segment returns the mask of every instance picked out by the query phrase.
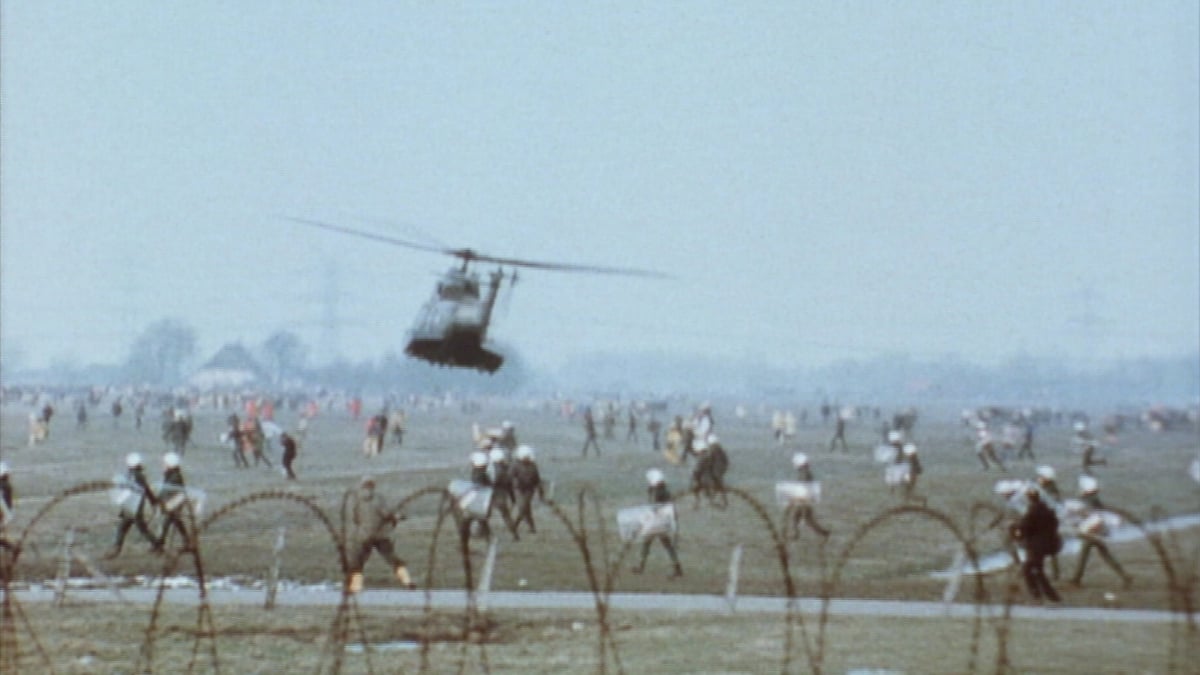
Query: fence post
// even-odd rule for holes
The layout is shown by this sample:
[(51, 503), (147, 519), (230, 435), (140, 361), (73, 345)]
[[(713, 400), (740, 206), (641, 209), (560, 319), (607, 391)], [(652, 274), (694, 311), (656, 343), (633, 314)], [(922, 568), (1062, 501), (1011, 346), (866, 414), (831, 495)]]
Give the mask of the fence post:
[(732, 551), (729, 567), (729, 573), (725, 597), (731, 613), (735, 611), (737, 597), (741, 558), (743, 553), (743, 544), (738, 544)]
[(281, 526), (277, 533), (275, 544), (273, 548), (273, 560), (268, 572), (264, 605), (264, 609), (269, 611), (274, 609), (276, 602), (276, 598), (282, 560), (281, 555), (285, 546), (286, 538), (286, 526)]
[(494, 568), (498, 546), (499, 536), (492, 536), (490, 540), (487, 554), (484, 566), (476, 589), (477, 601), (477, 606), (480, 611), (487, 611), (487, 599), (490, 589)]
[(54, 605), (61, 606), (65, 602), (66, 588), (70, 575), (71, 565), (73, 558), (73, 547), (75, 532), (75, 527), (70, 527), (67, 531), (63, 543), (61, 557), (55, 584)]

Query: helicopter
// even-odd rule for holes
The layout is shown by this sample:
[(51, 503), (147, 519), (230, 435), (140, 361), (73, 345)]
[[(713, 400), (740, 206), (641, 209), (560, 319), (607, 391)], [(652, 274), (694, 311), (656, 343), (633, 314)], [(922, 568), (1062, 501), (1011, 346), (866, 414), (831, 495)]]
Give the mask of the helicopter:
[[(428, 245), (316, 220), (287, 217), (295, 223), (402, 247), (447, 255), (459, 259), (460, 263), (447, 271), (437, 284), (432, 295), (421, 308), (411, 328), (405, 352), (408, 356), (437, 365), (455, 368), (472, 368), (482, 372), (493, 373), (503, 365), (503, 356), (489, 347), (487, 336), (497, 296), (506, 278), (512, 287), (518, 279), (516, 267), (556, 271), (661, 278), (668, 278), (664, 274), (639, 269), (533, 261), (483, 254), (472, 249)], [(497, 265), (484, 279), (470, 266), (474, 263), (493, 263)]]

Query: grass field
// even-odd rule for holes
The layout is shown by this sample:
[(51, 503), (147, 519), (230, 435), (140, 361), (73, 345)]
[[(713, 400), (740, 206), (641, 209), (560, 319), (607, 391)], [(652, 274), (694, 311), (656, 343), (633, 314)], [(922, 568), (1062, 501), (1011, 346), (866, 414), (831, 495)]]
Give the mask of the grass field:
[[(583, 533), (593, 560), (614, 560), (622, 549), (616, 537), (615, 511), (645, 501), (644, 470), (661, 467), (681, 504), (679, 549), (686, 576), (671, 581), (665, 552), (653, 549), (644, 575), (629, 574), (636, 550), (615, 567), (614, 591), (724, 594), (732, 548), (743, 545), (740, 594), (785, 595), (780, 556), (761, 513), (778, 525), (780, 511), (773, 501), (774, 482), (791, 478), (790, 456), (797, 448), (808, 452), (825, 491), (816, 515), (834, 534), (823, 548), (809, 531), (788, 545), (788, 567), (799, 595), (818, 596), (824, 588), (837, 597), (938, 600), (946, 585), (929, 573), (948, 567), (959, 547), (950, 530), (930, 515), (943, 517), (961, 532), (968, 532), (972, 504), (993, 501), (991, 487), (1003, 474), (982, 471), (956, 415), (923, 414), (914, 433), (925, 468), (919, 492), (928, 498), (928, 512), (899, 515), (866, 532), (863, 526), (901, 502), (886, 487), (870, 453), (879, 440), (877, 420), (850, 425), (850, 452), (827, 452), (832, 427), (802, 426), (795, 443), (781, 447), (771, 441), (768, 409), (741, 419), (718, 407), (717, 430), (733, 464), (726, 482), (751, 497), (749, 502), (734, 496), (723, 510), (682, 497), (691, 467), (671, 467), (652, 450), (643, 429), (640, 443), (626, 442), (623, 423), (615, 440), (601, 439), (602, 456), (581, 458), (582, 428), (558, 416), (556, 408), (496, 401), (469, 415), (455, 409), (411, 410), (404, 446), (389, 445), (379, 458), (360, 455), (363, 424), (338, 411), (323, 414), (312, 424), (297, 461), (298, 482), (285, 481), (276, 468), (235, 469), (228, 451), (216, 442), (227, 412), (198, 409), (193, 445), (183, 459), (188, 483), (208, 492), (207, 514), (245, 497), (283, 490), (310, 498), (337, 523), (342, 494), (367, 472), (376, 476), (382, 491), (395, 500), (467, 475), (472, 421), (495, 426), (504, 418), (516, 423), (520, 440), (535, 447), (544, 478), (554, 481), (554, 500)], [(18, 492), (17, 531), (58, 493), (86, 481), (103, 481), (122, 471), (125, 452), (143, 452), (152, 482), (161, 476), (157, 457), (167, 449), (153, 421), (137, 432), (127, 415), (115, 429), (110, 416), (95, 413), (86, 429), (77, 429), (70, 410), (56, 416), (48, 442), (26, 449), (25, 408), (10, 405), (5, 408), (0, 441)], [(334, 545), (320, 521), (298, 502), (270, 497), (246, 503), (211, 525), (201, 540), (206, 575), (263, 578), (280, 528), (287, 527), (281, 576), (301, 583), (339, 582), (341, 574)], [(1129, 430), (1106, 453), (1108, 465), (1097, 470), (1105, 502), (1143, 518), (1200, 512), (1200, 490), (1184, 471), (1200, 445), (1195, 431), (1163, 433)], [(538, 533), (514, 542), (503, 532), (492, 588), (499, 590), (587, 590), (589, 582), (579, 547), (549, 508), (537, 509)], [(104, 492), (70, 497), (50, 512), (31, 533), (16, 574), (18, 582), (54, 577), (65, 528), (76, 527), (78, 547), (96, 561), (111, 542), (116, 513)], [(1082, 589), (1059, 586), (1067, 606), (1101, 605), (1111, 591), (1125, 607), (1170, 608), (1179, 596), (1170, 594), (1160, 551), (1145, 540), (1110, 547), (1136, 581), (1124, 591), (1117, 576), (1093, 555)], [(948, 629), (936, 621), (852, 620), (830, 634), (830, 672), (871, 665), (850, 658), (878, 630), (887, 638), (873, 653), (896, 653), (906, 672), (961, 672), (961, 666), (944, 669), (904, 650)], [(431, 495), (414, 500), (394, 539), (420, 584), (460, 588), (465, 579), (449, 528), (432, 547), (438, 497)], [(638, 648), (651, 629), (693, 635), (730, 626), (719, 619), (689, 628), (690, 617), (645, 618), (646, 630), (635, 628), (617, 635), (628, 672), (659, 672), (653, 640)], [(1097, 639), (1114, 654), (1109, 672), (1137, 672), (1141, 654), (1155, 655), (1147, 672), (1161, 670), (1169, 627), (1140, 626), (1123, 633), (1123, 643)], [(1040, 427), (1035, 443), (1038, 461), (1056, 466), (1063, 492), (1073, 492), (1079, 458), (1069, 450), (1069, 427)], [(1098, 672), (1074, 668), (1071, 656), (1083, 653), (1073, 645), (1044, 651), (1045, 634), (1016, 625), (1012, 633), (1010, 653), (1062, 654), (1046, 667), (1019, 664), (1019, 672)], [(101, 563), (106, 573), (128, 577), (160, 574), (163, 559), (150, 554), (134, 530), (120, 559)], [(1165, 539), (1162, 547), (1177, 578), (1190, 580), (1193, 599), (1200, 535), (1186, 530)], [(732, 659), (729, 666), (684, 665), (672, 672), (762, 672), (755, 665), (778, 663), (779, 649), (767, 649), (760, 659), (740, 648), (715, 651)], [(753, 635), (782, 632), (781, 620), (737, 620), (728, 644), (754, 643)], [(530, 658), (581, 650), (595, 669), (595, 638), (573, 636), (569, 648), (530, 647)], [(494, 617), (509, 638), (488, 653), (508, 653), (529, 638), (505, 619)], [(367, 587), (393, 587), (386, 564), (372, 560), (366, 567)], [(1010, 577), (997, 573), (985, 582), (990, 601), (1001, 602)], [(990, 532), (977, 541), (981, 554), (1000, 550), (1000, 535)], [(1010, 463), (1010, 477), (1033, 477), (1033, 462)], [(578, 522), (580, 492), (590, 495), (583, 528)], [(1062, 558), (1064, 580), (1074, 571), (1075, 558)], [(842, 560), (836, 587), (823, 587)], [(276, 416), (283, 427), (295, 426), (293, 414)], [(958, 598), (969, 601), (971, 584), (964, 583)], [(476, 565), (482, 562), (483, 543), (477, 542)]]
[[(149, 660), (139, 654), (149, 612), (116, 609), (113, 605), (72, 604), (62, 609), (43, 604), (23, 608), (46, 646), (53, 669), (60, 673), (127, 673), (148, 662), (157, 673), (183, 672), (193, 661), (197, 672), (211, 672), (214, 648), (221, 671), (243, 674), (328, 671), (334, 659), (328, 641), (333, 609), (291, 608), (269, 612), (250, 607), (213, 607), (216, 640), (195, 639), (196, 609), (169, 605), (158, 619), (162, 627)], [(484, 641), (464, 641), (459, 615), (423, 616), (419, 610), (364, 609), (360, 622), (376, 647), (368, 656), (353, 638), (341, 657), (344, 674), (420, 672), (423, 656), (415, 642), (426, 630), (432, 640), (423, 662), (428, 672), (557, 673), (598, 673), (600, 661), (594, 614), (557, 611), (492, 611), (492, 628)], [(651, 673), (760, 673), (784, 671), (786, 622), (775, 616), (615, 612), (611, 618), (617, 650), (605, 652), (606, 672)], [(997, 632), (987, 624), (976, 649), (972, 652), (972, 624), (957, 619), (832, 618), (822, 671), (840, 673), (862, 670), (913, 673), (997, 672)], [(1163, 625), (1038, 620), (1012, 624), (1006, 659), (1009, 673), (1165, 673), (1174, 662), (1176, 672), (1194, 672), (1195, 663), (1177, 650), (1171, 658), (1172, 632)], [(811, 672), (813, 662), (796, 641), (786, 672)], [(23, 664), (41, 663), (31, 644), (24, 643)]]

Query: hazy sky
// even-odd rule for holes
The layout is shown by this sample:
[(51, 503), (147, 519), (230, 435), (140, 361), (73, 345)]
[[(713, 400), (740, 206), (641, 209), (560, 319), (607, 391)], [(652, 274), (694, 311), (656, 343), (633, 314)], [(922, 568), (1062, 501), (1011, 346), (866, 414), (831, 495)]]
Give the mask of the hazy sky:
[[(4, 2), (0, 7), (0, 325), (3, 355), (23, 365), (122, 360), (136, 334), (160, 317), (179, 317), (197, 328), (204, 357), (229, 340), (256, 345), (278, 328), (293, 329), (317, 351), (333, 344), (353, 360), (402, 351), (409, 325), (450, 259), (299, 227), (278, 216), (293, 215), (506, 256), (660, 270), (676, 279), (655, 281), (528, 271), (499, 310), (492, 336), (517, 347), (533, 364), (552, 368), (577, 352), (655, 349), (802, 365), (892, 353), (992, 362), (1019, 353), (1097, 358), (1194, 353), (1200, 343), (1200, 32), (1195, 2), (850, 2), (344, 3), (262, 2)], [(320, 327), (332, 315), (345, 322), (333, 335)]]

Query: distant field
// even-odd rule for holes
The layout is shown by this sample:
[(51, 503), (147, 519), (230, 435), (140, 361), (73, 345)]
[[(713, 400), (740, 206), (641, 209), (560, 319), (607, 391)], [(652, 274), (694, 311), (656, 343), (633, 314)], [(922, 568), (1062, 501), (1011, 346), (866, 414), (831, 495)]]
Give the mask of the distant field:
[[(337, 523), (342, 494), (367, 472), (376, 476), (382, 491), (396, 499), (467, 476), (472, 421), (493, 427), (506, 418), (516, 423), (519, 439), (536, 448), (544, 478), (555, 481), (554, 499), (577, 522), (580, 491), (597, 497), (604, 517), (599, 521), (589, 505), (585, 530), (592, 558), (614, 560), (621, 548), (616, 536), (615, 511), (645, 501), (644, 470), (661, 467), (681, 506), (679, 550), (686, 576), (670, 581), (667, 555), (655, 545), (643, 576), (628, 574), (638, 552), (632, 550), (616, 570), (614, 591), (724, 594), (732, 548), (744, 546), (739, 591), (743, 594), (784, 595), (779, 555), (754, 505), (733, 496), (725, 511), (682, 497), (692, 467), (672, 467), (652, 451), (644, 428), (639, 443), (625, 442), (625, 423), (618, 424), (615, 440), (601, 439), (602, 456), (579, 457), (584, 434), (579, 423), (560, 418), (557, 409), (496, 403), (470, 415), (455, 409), (409, 410), (409, 431), (401, 448), (390, 444), (379, 458), (364, 458), (359, 451), (364, 424), (339, 411), (322, 414), (312, 425), (297, 462), (298, 482), (285, 481), (277, 468), (235, 469), (227, 449), (217, 443), (227, 412), (198, 410), (194, 443), (183, 458), (188, 484), (208, 491), (207, 514), (248, 495), (286, 489), (311, 498)], [(718, 407), (717, 430), (733, 464), (726, 482), (747, 494), (778, 524), (780, 510), (773, 501), (774, 482), (791, 478), (790, 455), (799, 448), (809, 453), (825, 493), (816, 515), (834, 533), (822, 551), (811, 531), (788, 545), (790, 571), (799, 595), (819, 596), (836, 560), (846, 555), (835, 596), (938, 600), (946, 585), (929, 574), (949, 566), (959, 546), (948, 531), (934, 520), (912, 514), (889, 520), (859, 540), (864, 524), (901, 502), (882, 482), (882, 468), (869, 456), (879, 439), (879, 420), (858, 421), (849, 428), (850, 452), (826, 450), (833, 426), (807, 425), (792, 445), (778, 447), (770, 437), (769, 410), (753, 411), (743, 420)], [(107, 480), (122, 471), (125, 452), (143, 452), (153, 482), (161, 475), (158, 456), (167, 449), (154, 418), (138, 433), (127, 411), (116, 429), (109, 414), (94, 413), (86, 429), (77, 429), (72, 411), (60, 410), (46, 444), (26, 449), (25, 408), (5, 407), (0, 441), (18, 492), (18, 529), (57, 493), (86, 481)], [(206, 574), (264, 578), (279, 528), (287, 526), (281, 576), (295, 581), (338, 583), (341, 576), (335, 549), (320, 523), (295, 502), (264, 498), (238, 508), (212, 526), (201, 540)], [(1110, 464), (1097, 470), (1105, 502), (1143, 518), (1200, 512), (1200, 488), (1185, 474), (1200, 445), (1195, 431), (1157, 434), (1132, 430), (1105, 452)], [(920, 485), (931, 513), (942, 514), (965, 533), (973, 503), (992, 502), (991, 487), (1003, 474), (982, 471), (957, 416), (921, 417), (914, 433), (926, 471)], [(513, 543), (503, 531), (493, 588), (499, 590), (588, 590), (588, 581), (579, 548), (547, 507), (537, 509), (538, 533)], [(115, 509), (103, 492), (68, 499), (36, 527), (18, 568), (18, 581), (53, 578), (65, 528), (76, 527), (78, 547), (96, 561), (110, 544), (115, 524)], [(1119, 579), (1094, 555), (1082, 589), (1059, 585), (1068, 606), (1101, 605), (1106, 592), (1117, 593), (1122, 606), (1165, 609), (1173, 606), (1159, 554), (1148, 542), (1113, 545), (1112, 551), (1137, 581), (1131, 590), (1122, 590)], [(429, 495), (414, 502), (396, 532), (397, 547), (422, 585), (432, 576), (433, 587), (461, 587), (464, 578), (450, 529), (443, 530), (437, 550), (431, 548), (438, 498)], [(1040, 427), (1034, 445), (1039, 461), (1056, 466), (1063, 491), (1073, 493), (1079, 458), (1070, 451), (1068, 426)], [(108, 574), (158, 575), (163, 559), (150, 554), (134, 531), (121, 558), (101, 563)], [(1195, 582), (1200, 536), (1195, 530), (1177, 533), (1165, 543), (1173, 570)], [(366, 568), (368, 587), (393, 587), (386, 565), (373, 559)], [(1003, 601), (1009, 576), (989, 575), (985, 585), (992, 601)], [(999, 551), (999, 535), (991, 532), (977, 542), (981, 553)], [(1012, 463), (1010, 477), (1033, 477), (1033, 462)], [(1062, 558), (1064, 580), (1074, 571), (1075, 558)], [(276, 416), (286, 429), (295, 426), (293, 413)], [(968, 601), (972, 586), (966, 580), (957, 597)], [(595, 645), (584, 638), (574, 646), (585, 651)], [(1066, 664), (1037, 672), (1071, 672)]]

